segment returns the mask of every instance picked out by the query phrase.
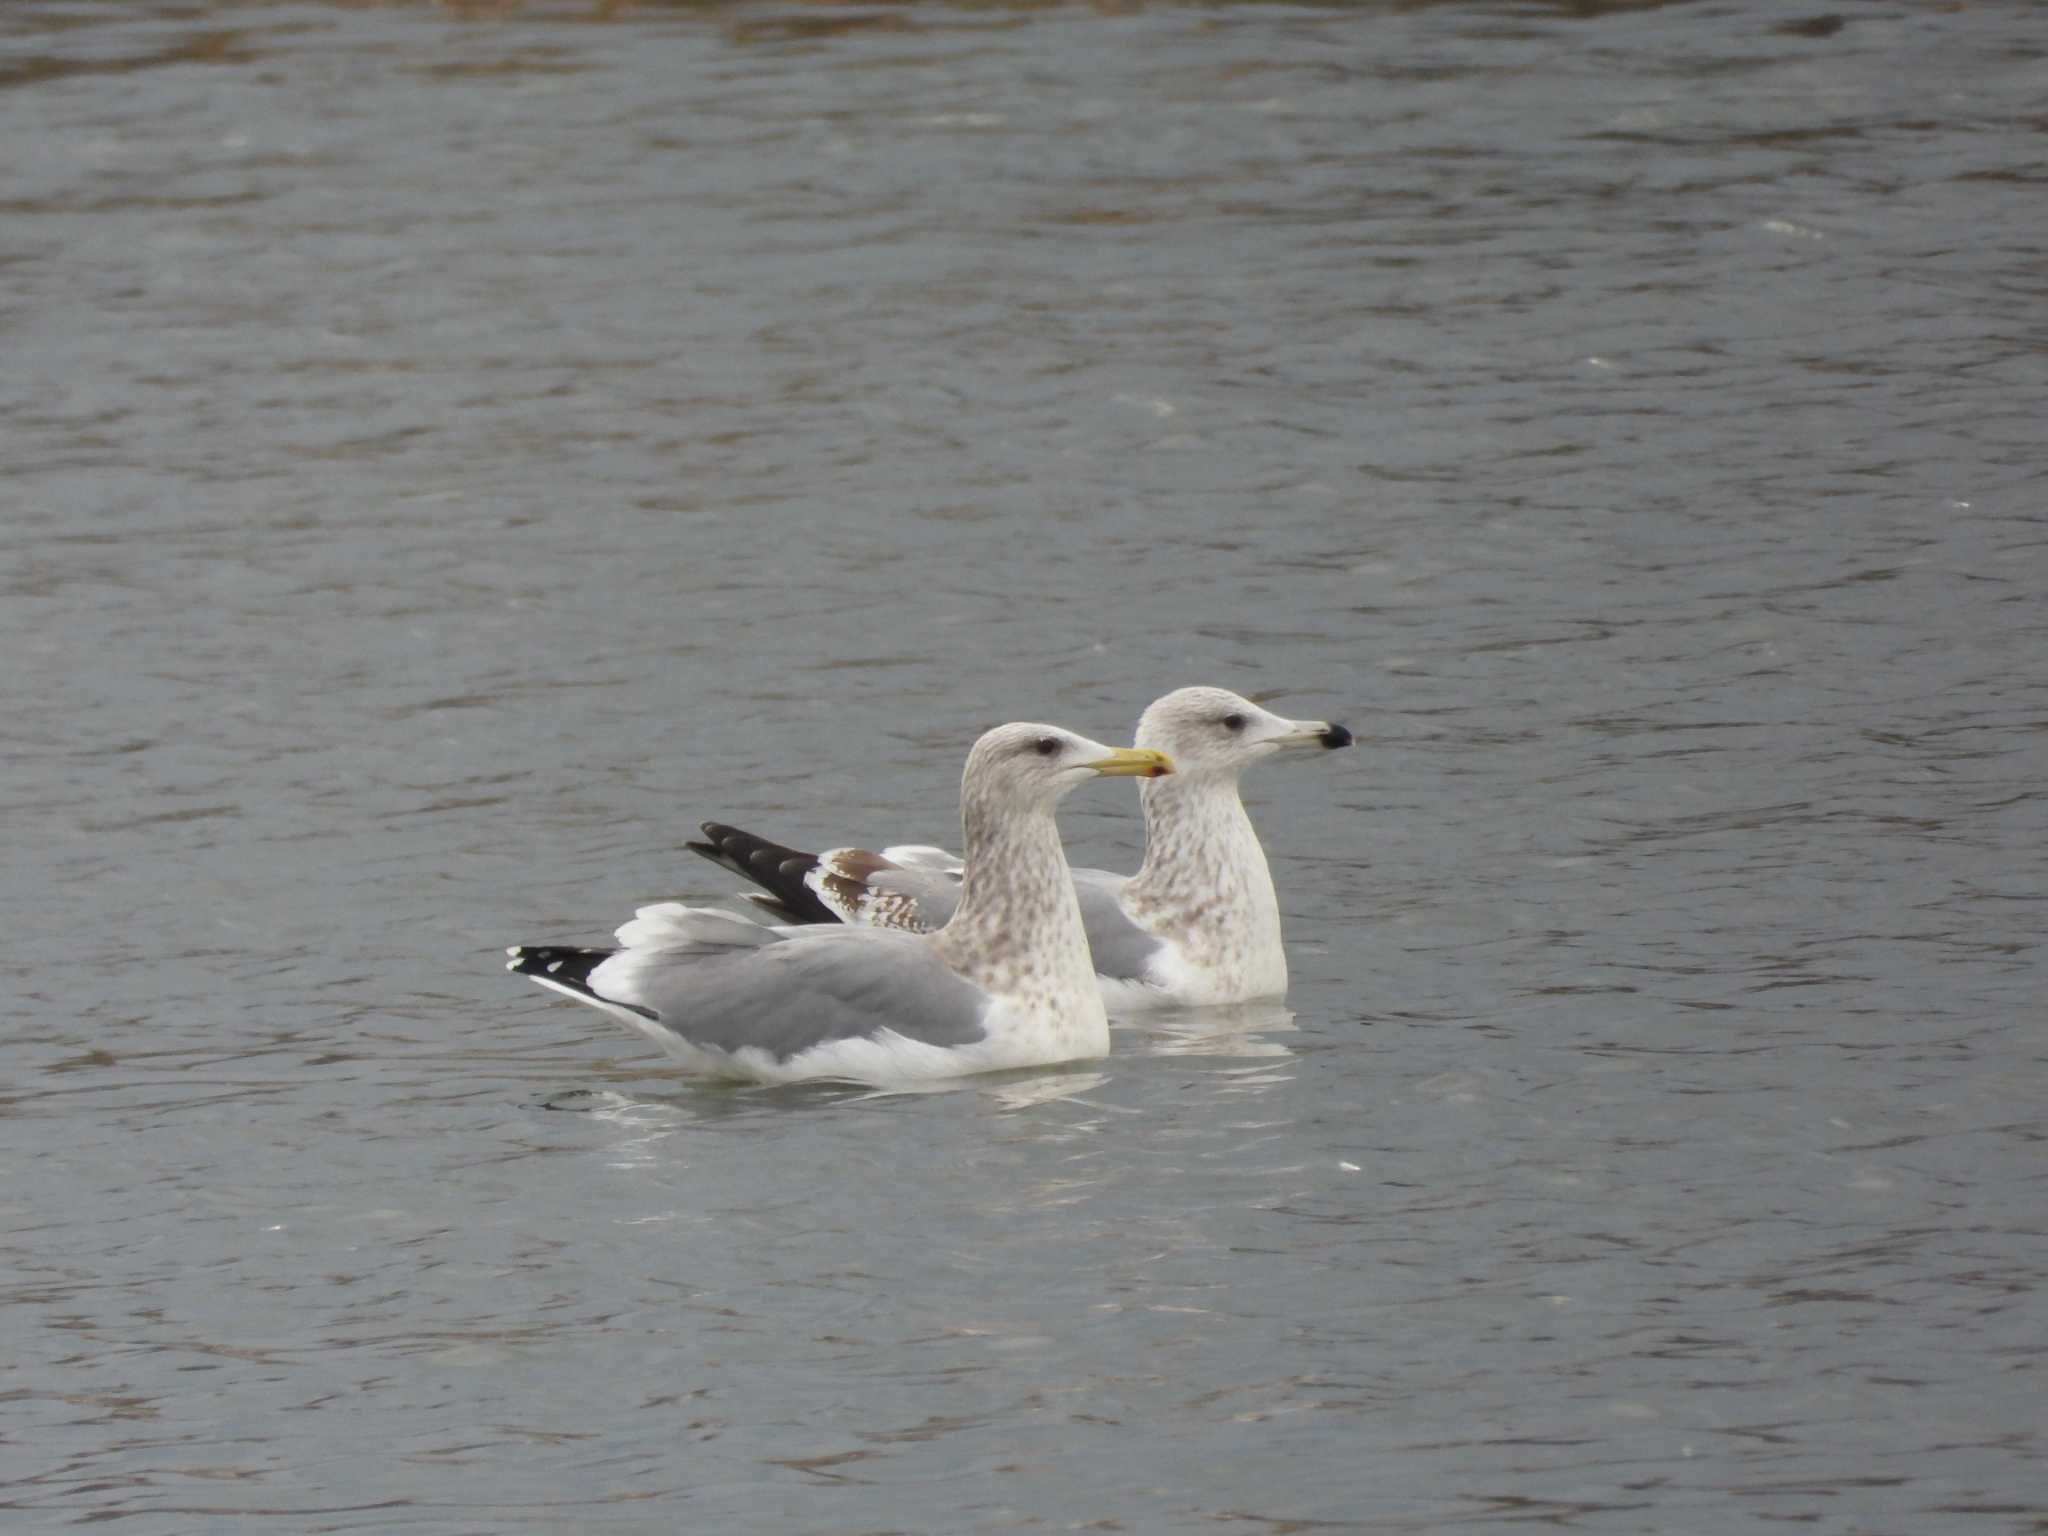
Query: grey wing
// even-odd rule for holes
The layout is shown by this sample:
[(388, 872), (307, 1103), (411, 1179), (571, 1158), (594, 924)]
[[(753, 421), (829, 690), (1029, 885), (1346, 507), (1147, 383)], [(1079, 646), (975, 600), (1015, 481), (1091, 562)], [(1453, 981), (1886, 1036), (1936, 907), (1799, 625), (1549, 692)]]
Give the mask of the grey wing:
[(947, 967), (919, 936), (862, 929), (811, 927), (789, 931), (782, 942), (703, 958), (649, 954), (630, 978), (618, 978), (623, 1001), (652, 1011), (656, 1022), (691, 1044), (728, 1052), (755, 1046), (781, 1061), (831, 1041), (873, 1036), (886, 1029), (934, 1046), (970, 1045), (987, 1037), (981, 1019), (990, 999)]
[(1129, 877), (1094, 869), (1075, 869), (1073, 875), (1096, 972), (1102, 976), (1125, 981), (1146, 981), (1149, 962), (1164, 946), (1160, 940), (1129, 918), (1118, 899)]

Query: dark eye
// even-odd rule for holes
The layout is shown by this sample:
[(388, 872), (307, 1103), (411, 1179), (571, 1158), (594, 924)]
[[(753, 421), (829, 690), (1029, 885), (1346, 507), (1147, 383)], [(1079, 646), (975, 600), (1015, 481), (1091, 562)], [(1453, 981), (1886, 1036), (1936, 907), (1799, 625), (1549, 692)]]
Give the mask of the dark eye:
[(1241, 713), (1226, 714), (1221, 720), (1221, 724), (1228, 730), (1234, 733), (1242, 731), (1248, 723), (1246, 716)]
[(1062, 750), (1062, 744), (1058, 738), (1047, 736), (1038, 739), (1034, 745), (1034, 749), (1040, 756), (1049, 757), (1057, 755)]

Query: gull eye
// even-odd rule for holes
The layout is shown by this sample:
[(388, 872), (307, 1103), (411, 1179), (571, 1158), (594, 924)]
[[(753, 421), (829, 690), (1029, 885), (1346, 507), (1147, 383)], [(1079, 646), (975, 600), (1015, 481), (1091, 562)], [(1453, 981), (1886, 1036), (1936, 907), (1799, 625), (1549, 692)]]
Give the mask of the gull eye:
[(1062, 749), (1062, 743), (1057, 737), (1046, 736), (1038, 739), (1034, 744), (1034, 749), (1038, 755), (1049, 758), (1057, 755)]
[(1241, 713), (1233, 712), (1222, 717), (1221, 724), (1228, 730), (1234, 733), (1243, 731), (1248, 723), (1247, 717)]

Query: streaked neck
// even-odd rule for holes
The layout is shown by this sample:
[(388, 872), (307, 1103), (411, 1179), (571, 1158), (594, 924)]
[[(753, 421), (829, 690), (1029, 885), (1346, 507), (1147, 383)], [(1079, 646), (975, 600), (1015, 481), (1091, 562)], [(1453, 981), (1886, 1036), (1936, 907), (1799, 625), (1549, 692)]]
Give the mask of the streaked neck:
[(1284, 967), (1279, 908), (1264, 850), (1242, 803), (1235, 776), (1178, 774), (1144, 781), (1140, 787), (1146, 827), (1145, 861), (1124, 891), (1124, 906), (1155, 931), (1171, 933), (1197, 956), (1257, 956), (1266, 967)]
[(1008, 811), (1000, 816), (974, 796), (962, 793), (964, 871), (961, 901), (952, 919), (932, 937), (949, 964), (967, 978), (991, 992), (1023, 996), (1047, 1006), (1101, 1008), (1077, 897), (1055, 820), (1049, 810)]

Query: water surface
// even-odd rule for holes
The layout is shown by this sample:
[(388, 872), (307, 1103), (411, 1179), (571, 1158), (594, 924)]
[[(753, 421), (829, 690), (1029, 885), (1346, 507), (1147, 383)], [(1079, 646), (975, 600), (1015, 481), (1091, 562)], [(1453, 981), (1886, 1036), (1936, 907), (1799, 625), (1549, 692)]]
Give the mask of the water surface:
[[(70, 4), (0, 11), (0, 596), (6, 723), (4, 1257), (0, 1504), (23, 1530), (1200, 1531), (1986, 1532), (2044, 1529), (2043, 798), (2043, 36), (2028, 4), (1202, 7)], [(708, 816), (801, 843), (949, 838), (964, 746), (998, 719), (1046, 718), (1113, 739), (1158, 692), (1204, 681), (1352, 724), (1361, 750), (1265, 771), (1248, 785), (1280, 876), (1296, 979), (1288, 1008), (1126, 1023), (1108, 1061), (917, 1095), (696, 1086), (611, 1023), (503, 975), (505, 943), (597, 939), (646, 899), (729, 892), (679, 845)], [(1068, 802), (1077, 856), (1135, 861), (1135, 797), (1104, 784)]]

